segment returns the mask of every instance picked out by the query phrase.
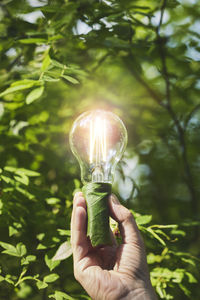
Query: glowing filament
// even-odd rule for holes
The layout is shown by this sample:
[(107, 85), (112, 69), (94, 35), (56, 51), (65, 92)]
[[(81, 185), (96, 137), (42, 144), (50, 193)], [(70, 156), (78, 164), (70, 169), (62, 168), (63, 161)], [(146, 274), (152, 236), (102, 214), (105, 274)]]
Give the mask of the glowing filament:
[(98, 118), (96, 118), (90, 122), (90, 163), (95, 163), (96, 166), (100, 165), (100, 164), (103, 160), (105, 163), (106, 159), (106, 121), (104, 118), (103, 120), (97, 117)]

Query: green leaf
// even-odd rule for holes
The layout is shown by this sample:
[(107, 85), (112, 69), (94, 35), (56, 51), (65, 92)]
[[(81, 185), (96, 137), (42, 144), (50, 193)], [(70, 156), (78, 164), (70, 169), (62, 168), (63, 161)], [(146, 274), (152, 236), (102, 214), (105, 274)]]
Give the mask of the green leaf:
[(48, 69), (49, 66), (51, 62), (51, 59), (48, 53), (45, 55), (44, 61), (43, 59), (41, 70), (43, 71), (41, 72), (43, 72)]
[(36, 286), (37, 284), (38, 289), (43, 289), (47, 287), (49, 285), (47, 283), (39, 280), (36, 282)]
[(55, 273), (52, 273), (52, 274), (45, 276), (43, 280), (44, 282), (49, 283), (56, 281), (59, 277), (59, 275)]
[(60, 261), (55, 261), (51, 258), (48, 257), (48, 254), (45, 254), (45, 262), (48, 267), (50, 270), (51, 271), (57, 267), (60, 263)]
[(70, 230), (58, 229), (57, 230), (59, 233), (59, 235), (64, 236), (71, 236), (71, 231)]
[(46, 201), (49, 205), (54, 205), (58, 203), (60, 203), (60, 199), (56, 198), (52, 198), (54, 197), (50, 198), (47, 198)]
[(25, 255), (27, 251), (25, 245), (20, 242), (20, 244), (19, 242), (15, 248), (14, 246), (7, 243), (1, 242), (0, 241), (0, 245), (5, 249), (7, 249), (2, 252), (3, 253), (14, 256), (21, 257)]
[(60, 76), (66, 79), (66, 80), (74, 84), (79, 84), (79, 81), (76, 79), (70, 76), (66, 75), (62, 75)]
[(153, 236), (164, 246), (166, 246), (166, 244), (162, 238), (160, 238), (158, 234), (154, 232), (151, 228), (147, 228), (147, 231)]
[(186, 234), (186, 232), (182, 230), (178, 229), (172, 229), (171, 232), (171, 234), (177, 236), (178, 235), (185, 236)]
[(44, 74), (43, 79), (44, 81), (51, 82), (56, 82), (60, 81), (60, 78), (53, 78), (49, 76), (45, 75)]
[(1, 179), (5, 182), (9, 184), (10, 182), (12, 185), (13, 181), (10, 177), (2, 175), (1, 174)]
[(168, 240), (170, 240), (170, 238), (165, 232), (160, 229), (154, 229), (154, 232), (163, 236)]
[(30, 104), (36, 100), (36, 99), (40, 98), (43, 93), (44, 89), (44, 86), (42, 86), (33, 90), (27, 95), (26, 100), (26, 104)]
[(14, 282), (11, 278), (13, 277), (9, 274), (7, 274), (5, 278), (4, 279), (4, 280), (12, 285), (14, 285)]
[(68, 67), (66, 65), (62, 64), (59, 62), (53, 59), (51, 61), (53, 66), (57, 67), (61, 69), (65, 69)]
[(103, 182), (91, 182), (83, 185), (82, 191), (87, 203), (88, 222), (87, 227), (87, 236), (89, 236), (92, 246), (95, 247), (101, 245), (112, 245), (109, 222), (109, 216), (108, 199), (111, 193), (111, 184)]
[(34, 81), (30, 80), (31, 81), (23, 81), (15, 82), (17, 83), (10, 85), (12, 86), (8, 88), (0, 94), (0, 97), (2, 97), (8, 94), (22, 90), (31, 88), (33, 86), (36, 84), (38, 84), (38, 81)]
[(71, 245), (69, 241), (65, 241), (67, 242), (62, 243), (58, 249), (56, 253), (52, 259), (53, 261), (62, 260), (63, 260), (71, 256), (72, 254), (72, 250)]
[(22, 176), (35, 177), (40, 176), (40, 173), (30, 170), (22, 168), (18, 168), (7, 166), (6, 167), (5, 165), (4, 170), (9, 172), (14, 173), (21, 176), (22, 178)]
[(179, 226), (176, 224), (162, 225), (155, 224), (149, 227), (154, 228), (164, 229), (173, 228), (171, 229), (176, 228)]
[(27, 253), (26, 246), (22, 243), (21, 242), (17, 244), (16, 248), (17, 252), (19, 255), (19, 256), (23, 256)]
[(22, 39), (18, 40), (20, 43), (25, 44), (43, 44), (47, 43), (47, 40), (46, 39), (38, 38), (29, 38), (25, 39)]
[(0, 246), (4, 248), (5, 249), (7, 249), (1, 252), (3, 253), (14, 256), (20, 256), (15, 247), (15, 246), (12, 245), (4, 242), (0, 242)]
[(47, 248), (47, 246), (46, 246), (41, 243), (39, 243), (36, 249), (38, 250), (42, 250)]
[(49, 298), (53, 298), (57, 300), (61, 300), (65, 299), (70, 300), (74, 300), (77, 298), (74, 298), (63, 292), (57, 291), (54, 292), (56, 293), (49, 295)]
[(11, 87), (24, 85), (31, 86), (29, 85), (34, 86), (42, 84), (39, 82), (41, 81), (36, 80), (28, 79), (25, 79), (21, 80), (15, 81), (10, 85), (13, 86)]
[(182, 282), (182, 281), (184, 277), (185, 271), (186, 270), (178, 268), (174, 270), (172, 274), (173, 274), (173, 282), (179, 283)]
[(31, 262), (35, 261), (36, 260), (36, 256), (34, 255), (28, 255), (27, 257), (23, 257), (21, 261), (21, 265), (27, 265)]
[(196, 278), (195, 279), (194, 275), (189, 272), (185, 272), (185, 274), (186, 274), (188, 278), (190, 283), (197, 283), (198, 282)]
[(19, 174), (24, 174), (29, 177), (35, 177), (40, 176), (40, 173), (39, 173), (35, 171), (30, 170), (22, 168), (18, 168), (20, 169), (17, 169), (16, 173)]
[(181, 259), (182, 261), (191, 265), (195, 267), (196, 265), (195, 261), (189, 258), (181, 257)]
[(190, 297), (191, 293), (189, 289), (181, 283), (178, 284), (179, 286), (186, 296)]
[(28, 185), (29, 183), (29, 179), (26, 175), (22, 174), (19, 175), (21, 176), (14, 176), (14, 179), (19, 182), (25, 185)]
[(9, 166), (5, 166), (4, 169), (5, 171), (12, 172), (16, 172), (17, 168)]
[(153, 253), (149, 253), (147, 256), (147, 260), (148, 264), (153, 264), (157, 262), (158, 263), (159, 263), (165, 258), (161, 255), (156, 255)]
[(136, 220), (137, 225), (142, 225), (150, 223), (152, 219), (152, 215), (141, 215), (137, 217)]
[(21, 227), (23, 226), (19, 223), (15, 222), (14, 221), (13, 226), (9, 226), (9, 236), (11, 236), (18, 233), (19, 229), (23, 228)]
[(37, 238), (37, 239), (41, 241), (41, 239), (42, 241), (45, 236), (45, 233), (40, 233), (36, 236)]

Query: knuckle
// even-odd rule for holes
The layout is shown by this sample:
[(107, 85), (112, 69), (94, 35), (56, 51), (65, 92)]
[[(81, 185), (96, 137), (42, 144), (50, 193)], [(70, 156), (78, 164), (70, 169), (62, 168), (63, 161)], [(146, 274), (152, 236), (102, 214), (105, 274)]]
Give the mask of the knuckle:
[(125, 220), (128, 222), (132, 222), (133, 220), (133, 216), (131, 212), (127, 209), (125, 216)]

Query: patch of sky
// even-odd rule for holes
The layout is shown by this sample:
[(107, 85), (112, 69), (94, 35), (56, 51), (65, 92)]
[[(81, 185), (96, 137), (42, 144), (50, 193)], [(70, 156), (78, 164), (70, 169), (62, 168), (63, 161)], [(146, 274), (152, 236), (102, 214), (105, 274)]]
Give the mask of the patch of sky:
[(188, 48), (186, 52), (186, 56), (196, 61), (200, 61), (200, 52), (198, 51), (194, 48), (190, 48), (192, 47)]
[(117, 23), (115, 22), (110, 22), (106, 19), (108, 18), (101, 18), (100, 20), (106, 27), (107, 28), (111, 28), (115, 25), (117, 25)]
[(93, 29), (95, 30), (99, 30), (101, 27), (101, 25), (97, 23), (95, 24), (93, 24)]
[[(155, 13), (151, 20), (152, 25), (156, 27), (159, 25), (161, 15), (161, 11), (159, 11), (155, 12)], [(169, 11), (164, 11), (162, 23), (163, 24), (167, 23), (170, 17), (169, 13), (167, 12)]]
[(10, 123), (10, 128), (11, 132), (15, 135), (19, 135), (19, 131), (25, 127), (26, 127), (30, 124), (29, 123), (25, 121), (21, 121), (17, 122), (16, 120), (12, 120)]
[(143, 24), (148, 25), (149, 25), (149, 18), (146, 16), (145, 15), (142, 19)]
[(159, 77), (159, 73), (156, 67), (152, 65), (150, 65), (147, 63), (143, 63), (142, 66), (142, 68), (144, 72), (146, 77), (150, 79), (153, 79), (157, 77), (158, 75)]
[(179, 3), (183, 5), (190, 6), (194, 6), (192, 5), (198, 4), (199, 0), (179, 0)]
[(43, 18), (44, 16), (42, 12), (38, 10), (39, 11), (30, 12), (32, 13), (22, 14), (18, 14), (18, 18), (19, 17), (24, 20), (30, 23), (35, 24), (38, 19), (39, 18)]
[(134, 189), (134, 184), (132, 179), (128, 177), (124, 177), (126, 178), (124, 180), (120, 180), (118, 184), (118, 191), (122, 199), (125, 200), (129, 199), (132, 193), (133, 187)]
[(10, 57), (16, 56), (17, 53), (15, 48), (10, 48), (6, 53), (7, 56)]
[(161, 35), (170, 36), (174, 33), (174, 27), (170, 24), (167, 25), (162, 27), (161, 26), (160, 33)]
[(200, 80), (197, 80), (196, 85), (195, 83), (195, 88), (200, 89)]
[(78, 21), (75, 28), (73, 30), (74, 34), (79, 35), (84, 35), (88, 33), (92, 30), (92, 27), (91, 27), (84, 22), (80, 20), (78, 20)]
[(194, 22), (189, 28), (190, 30), (195, 32), (198, 33), (199, 33), (200, 27), (200, 21), (198, 20)]
[(30, 6), (35, 7), (40, 7), (44, 6), (48, 4), (48, 1), (46, 0), (40, 0), (42, 1), (36, 0), (28, 0), (28, 4), (29, 2)]
[[(200, 61), (200, 53), (195, 47), (191, 47), (190, 44), (190, 40), (188, 39), (186, 43), (188, 47), (186, 52), (186, 56), (196, 61)], [(192, 40), (197, 42), (198, 47), (200, 47), (200, 39), (195, 36), (192, 36)], [(188, 36), (191, 37), (191, 36), (192, 35)]]
[(102, 2), (103, 2), (110, 6), (112, 3), (110, 1), (106, 0), (102, 0)]
[(200, 122), (200, 113), (198, 110), (195, 115), (190, 119), (188, 123), (188, 127), (189, 129), (197, 126)]
[[(138, 155), (134, 155), (136, 156), (130, 158), (126, 157), (123, 160), (123, 164), (121, 164), (122, 171), (124, 175), (124, 178), (122, 177), (120, 172), (116, 170), (115, 176), (114, 187), (116, 184), (116, 186), (121, 197), (125, 200), (129, 198), (130, 198), (134, 188), (134, 183), (137, 185), (143, 185), (147, 183), (148, 179), (147, 177), (148, 177), (151, 171), (149, 166), (145, 164), (139, 164), (139, 159)], [(137, 192), (137, 190), (135, 190), (133, 196), (134, 197), (136, 196)]]

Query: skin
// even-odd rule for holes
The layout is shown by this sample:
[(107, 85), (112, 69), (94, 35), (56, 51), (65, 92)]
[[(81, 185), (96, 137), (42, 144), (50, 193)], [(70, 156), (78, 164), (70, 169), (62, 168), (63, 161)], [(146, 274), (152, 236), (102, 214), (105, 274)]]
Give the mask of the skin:
[(87, 213), (86, 202), (81, 191), (74, 196), (71, 226), (71, 239), (74, 262), (74, 275), (92, 299), (97, 300), (127, 300), (131, 299), (138, 300), (158, 300), (151, 285), (146, 259), (144, 244), (136, 223), (131, 213), (128, 209), (121, 205), (116, 196), (112, 195), (109, 200), (109, 207), (111, 217), (118, 222), (123, 241), (121, 245), (117, 246), (112, 232), (113, 246), (109, 246), (93, 248), (86, 234), (87, 224)]

